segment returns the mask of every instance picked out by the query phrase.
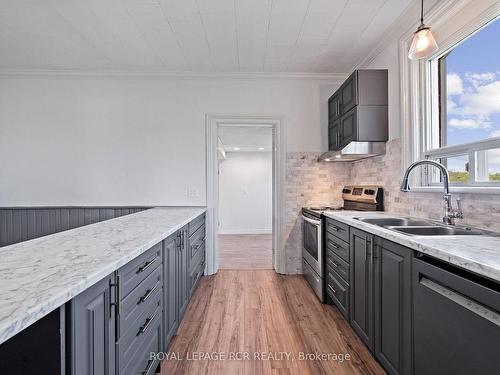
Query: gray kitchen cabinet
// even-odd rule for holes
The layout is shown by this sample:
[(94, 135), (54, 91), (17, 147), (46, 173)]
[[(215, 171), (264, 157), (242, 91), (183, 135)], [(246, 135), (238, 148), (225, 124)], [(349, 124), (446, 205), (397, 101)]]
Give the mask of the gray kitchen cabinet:
[(387, 70), (356, 70), (328, 100), (329, 120), (328, 136), (329, 142), (329, 151), (338, 151), (354, 141), (359, 142), (385, 142), (388, 138), (388, 93)]
[(331, 121), (338, 117), (340, 113), (340, 100), (338, 92), (335, 93), (335, 94), (330, 97), (328, 101), (328, 105), (329, 121)]
[(357, 81), (358, 72), (356, 71), (349, 76), (339, 89), (340, 105), (340, 114), (344, 114), (356, 105), (358, 96), (357, 97), (358, 88)]
[(188, 239), (188, 226), (184, 226), (178, 233), (177, 241), (179, 256), (178, 265), (179, 287), (179, 321), (181, 320), (186, 308), (189, 301), (189, 262)]
[(494, 282), (428, 256), (413, 259), (413, 300), (415, 375), (440, 375), (444, 374), (465, 375), (483, 375), (498, 374), (500, 367), (500, 285)]
[(205, 252), (206, 234), (205, 219), (203, 215), (200, 219), (195, 220), (189, 224), (189, 234), (188, 247), (189, 251), (188, 255), (189, 263), (189, 279), (188, 283), (190, 296), (193, 294), (199, 281), (205, 270)]
[(350, 249), (351, 257), (350, 288), (351, 292), (350, 299), (350, 307), (351, 325), (361, 339), (369, 349), (373, 351), (374, 345), (374, 323), (373, 308), (374, 304), (373, 271), (373, 248), (374, 240), (372, 235), (354, 228), (350, 228)]
[(179, 273), (179, 252), (177, 242), (178, 233), (172, 235), (163, 241), (164, 249), (164, 280), (165, 280), (164, 295), (164, 350), (167, 350), (169, 344), (172, 338), (175, 334), (179, 324)]
[(359, 105), (362, 106), (366, 105), (373, 106), (384, 106), (388, 105), (388, 93), (387, 70), (364, 69), (354, 71), (345, 81), (341, 86), (337, 92), (339, 96), (340, 104), (340, 111), (337, 115), (342, 115), (346, 113), (352, 108)]
[(349, 227), (340, 222), (327, 218), (325, 221), (326, 225), (325, 232), (326, 272), (325, 276), (326, 288), (326, 293), (328, 297), (337, 307), (348, 321), (350, 317), (350, 296), (349, 273), (351, 253), (349, 247), (349, 243), (344, 240), (349, 240)]
[(205, 215), (200, 215), (181, 229), (129, 261), (111, 274), (88, 288), (69, 301), (14, 336), (0, 346), (0, 374), (33, 374), (38, 373), (74, 375), (124, 375), (143, 374), (151, 375), (158, 371), (160, 366), (159, 359), (150, 357), (151, 352), (157, 353), (166, 350), (178, 327), (195, 286), (203, 274), (205, 261)]
[(340, 119), (340, 123), (341, 141), (339, 145), (341, 147), (356, 139), (357, 135), (357, 112), (355, 107), (348, 112), (343, 115)]
[(329, 124), (328, 133), (328, 143), (329, 151), (334, 151), (339, 149), (341, 145), (341, 126), (340, 119), (334, 119), (336, 120), (332, 120)]
[(327, 265), (326, 270), (327, 296), (333, 301), (339, 310), (346, 319), (349, 319), (349, 286), (338, 273), (334, 271), (332, 267), (328, 266)]
[(402, 375), (412, 373), (412, 343), (411, 333), (412, 329), (411, 318), (411, 265), (413, 254), (412, 250), (384, 239), (375, 237), (374, 258), (374, 288), (375, 292), (374, 305), (374, 354), (389, 374)]
[(114, 282), (114, 275), (110, 275), (86, 290), (73, 299), (69, 304), (70, 323), (69, 332), (70, 348), (69, 359), (70, 375), (108, 375), (115, 374), (115, 310), (111, 305), (115, 302), (111, 290), (111, 286)]

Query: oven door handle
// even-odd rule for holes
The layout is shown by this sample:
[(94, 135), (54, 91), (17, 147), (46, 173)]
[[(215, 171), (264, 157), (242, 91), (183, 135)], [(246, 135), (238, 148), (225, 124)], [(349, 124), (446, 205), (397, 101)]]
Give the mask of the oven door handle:
[(303, 215), (302, 216), (303, 220), (308, 222), (317, 226), (320, 226), (321, 225), (321, 221), (317, 220), (314, 220), (307, 217)]

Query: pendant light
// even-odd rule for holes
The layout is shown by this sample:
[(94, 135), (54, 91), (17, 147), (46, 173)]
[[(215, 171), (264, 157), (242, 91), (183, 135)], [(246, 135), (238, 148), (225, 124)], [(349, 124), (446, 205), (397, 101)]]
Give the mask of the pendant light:
[(408, 55), (409, 59), (414, 60), (422, 59), (428, 57), (434, 53), (438, 48), (436, 41), (429, 27), (423, 24), (423, 18), (423, 0), (422, 0), (421, 5), (421, 12), (420, 25), (414, 35), (413, 39)]

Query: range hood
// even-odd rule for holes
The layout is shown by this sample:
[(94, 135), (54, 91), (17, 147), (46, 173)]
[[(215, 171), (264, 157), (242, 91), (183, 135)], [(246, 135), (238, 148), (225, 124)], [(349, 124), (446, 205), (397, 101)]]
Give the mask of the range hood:
[(386, 148), (385, 142), (368, 142), (352, 141), (345, 146), (341, 149), (336, 151), (330, 151), (322, 154), (318, 159), (318, 161), (335, 162), (346, 162), (359, 160), (385, 154)]

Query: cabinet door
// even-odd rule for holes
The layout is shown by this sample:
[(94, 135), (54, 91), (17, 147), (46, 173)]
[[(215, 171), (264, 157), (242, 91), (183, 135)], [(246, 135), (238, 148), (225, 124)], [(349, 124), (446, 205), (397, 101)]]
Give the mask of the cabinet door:
[(188, 233), (187, 226), (182, 229), (179, 232), (178, 242), (179, 246), (178, 273), (179, 279), (179, 321), (181, 320), (187, 306), (189, 298), (189, 289), (188, 284), (189, 274), (188, 269), (189, 265), (188, 252)]
[(330, 122), (328, 130), (328, 135), (329, 151), (335, 151), (339, 150), (340, 146), (340, 140), (341, 136), (340, 131), (340, 120), (338, 119), (331, 122)]
[(115, 371), (115, 323), (115, 313), (114, 308), (111, 308), (111, 295), (110, 286), (113, 278), (111, 276), (102, 280), (79, 295), (71, 301), (71, 374), (76, 375), (114, 375)]
[(373, 326), (373, 296), (374, 292), (373, 287), (373, 236), (351, 227), (350, 241), (351, 253), (351, 274), (350, 278), (351, 296), (351, 325), (361, 339), (370, 350), (373, 350), (374, 343)]
[(175, 334), (179, 323), (179, 294), (178, 263), (179, 253), (175, 234), (166, 239), (164, 242), (164, 314), (164, 350), (166, 350), (172, 338)]
[(343, 115), (340, 120), (340, 124), (339, 129), (340, 127), (341, 137), (340, 146), (345, 146), (350, 142), (357, 139), (357, 108), (352, 108), (349, 112)]
[(411, 352), (411, 268), (412, 250), (386, 240), (375, 238), (375, 271), (374, 276), (375, 298), (375, 311), (374, 315), (375, 321), (375, 356), (390, 374), (410, 374), (412, 365)]
[(336, 119), (340, 113), (340, 108), (339, 95), (337, 91), (334, 95), (332, 95), (328, 101), (328, 107), (329, 121)]
[(343, 84), (339, 90), (340, 94), (340, 110), (341, 108), (340, 114), (344, 114), (352, 108), (357, 104), (357, 72), (354, 72)]

